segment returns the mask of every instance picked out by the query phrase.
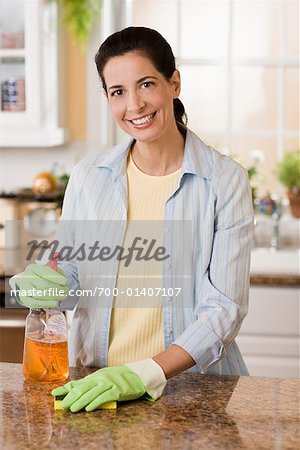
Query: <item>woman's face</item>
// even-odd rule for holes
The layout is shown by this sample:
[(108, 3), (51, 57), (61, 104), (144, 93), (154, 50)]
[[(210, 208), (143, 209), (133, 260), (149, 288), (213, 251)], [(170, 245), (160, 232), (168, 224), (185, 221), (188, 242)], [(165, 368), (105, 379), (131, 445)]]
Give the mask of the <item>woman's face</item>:
[(103, 74), (107, 88), (107, 97), (115, 121), (123, 131), (133, 137), (138, 141), (149, 142), (157, 140), (166, 133), (177, 130), (173, 109), (173, 99), (179, 96), (180, 92), (180, 77), (179, 72), (175, 70), (171, 79), (167, 80), (153, 65), (150, 59), (140, 53), (135, 52), (131, 52), (124, 55), (111, 58), (107, 63), (104, 68)]

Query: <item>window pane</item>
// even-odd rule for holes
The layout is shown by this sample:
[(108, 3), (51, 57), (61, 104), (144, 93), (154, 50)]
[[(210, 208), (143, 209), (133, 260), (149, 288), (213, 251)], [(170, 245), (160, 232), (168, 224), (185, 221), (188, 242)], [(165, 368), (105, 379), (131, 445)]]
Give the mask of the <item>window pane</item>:
[(207, 66), (181, 66), (179, 69), (181, 74), (182, 84), (182, 88), (180, 97), (184, 104), (189, 120), (189, 126), (193, 129), (202, 132), (210, 131), (215, 132), (225, 130), (226, 126), (227, 97), (226, 86), (226, 72), (223, 67)]
[(285, 102), (286, 130), (295, 130), (299, 129), (299, 69), (290, 68), (286, 68), (285, 74), (286, 104)]
[(175, 56), (178, 52), (177, 45), (178, 28), (177, 27), (178, 15), (177, 0), (133, 0), (133, 4), (132, 8), (133, 14), (132, 26), (143, 26), (156, 29), (157, 31), (161, 33), (171, 46)]
[(233, 107), (233, 127), (235, 131), (243, 130), (247, 131), (254, 130), (276, 129), (277, 125), (277, 100), (278, 96), (277, 87), (277, 70), (272, 68), (265, 68), (239, 67), (234, 70), (233, 75), (233, 97), (232, 101)]
[(185, 0), (180, 2), (181, 34), (181, 42), (180, 55), (182, 58), (221, 57), (227, 54), (229, 19), (229, 2), (226, 0), (204, 1), (206, 0)]
[(25, 111), (25, 63), (24, 58), (0, 58), (0, 72), (1, 94), (1, 110), (8, 112)]
[(294, 56), (299, 57), (299, 2), (296, 0), (286, 0), (287, 16), (286, 14), (287, 21), (286, 25), (287, 41), (287, 52), (288, 56)]
[(281, 2), (272, 0), (238, 0), (233, 3), (234, 7), (233, 22), (233, 55), (239, 57), (273, 57), (279, 55), (280, 31), (279, 25), (282, 18), (280, 12)]
[(24, 48), (24, 0), (11, 0), (7, 1), (0, 1), (0, 48)]
[(299, 138), (295, 137), (291, 138), (292, 137), (286, 137), (285, 142), (285, 151), (292, 152), (298, 149), (299, 151)]
[(282, 190), (280, 187), (276, 172), (278, 160), (277, 153), (277, 144), (275, 139), (248, 139), (234, 138), (232, 144), (232, 156), (240, 162), (244, 167), (248, 168), (255, 163), (255, 158), (261, 156), (264, 158), (257, 163), (258, 176), (256, 178), (256, 182), (259, 196), (264, 195), (268, 192), (273, 193), (281, 194)]
[(188, 124), (189, 128), (192, 128), (195, 133), (208, 145), (212, 147), (216, 150), (223, 154), (229, 155), (229, 151), (226, 145), (226, 134), (224, 133), (218, 133), (220, 134), (214, 133), (204, 132), (190, 126), (190, 121)]

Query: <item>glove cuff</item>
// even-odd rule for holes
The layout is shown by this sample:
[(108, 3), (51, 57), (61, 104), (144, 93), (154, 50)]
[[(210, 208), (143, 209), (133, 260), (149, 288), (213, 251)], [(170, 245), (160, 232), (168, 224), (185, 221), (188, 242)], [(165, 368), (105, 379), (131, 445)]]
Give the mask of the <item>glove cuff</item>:
[(138, 375), (144, 384), (150, 401), (154, 401), (159, 398), (162, 394), (167, 382), (165, 375), (160, 365), (156, 363), (153, 359), (149, 358), (143, 360), (124, 364), (125, 365)]
[(17, 275), (15, 275), (8, 280), (10, 286), (13, 291), (14, 289), (14, 291), (18, 289), (17, 284), (16, 286), (16, 281)]
[(14, 291), (15, 292), (14, 297), (21, 306), (26, 306), (21, 302), (19, 294), (16, 291), (20, 290), (17, 284), (18, 275), (20, 274), (17, 274), (15, 275), (9, 279), (9, 283), (11, 290), (11, 295)]

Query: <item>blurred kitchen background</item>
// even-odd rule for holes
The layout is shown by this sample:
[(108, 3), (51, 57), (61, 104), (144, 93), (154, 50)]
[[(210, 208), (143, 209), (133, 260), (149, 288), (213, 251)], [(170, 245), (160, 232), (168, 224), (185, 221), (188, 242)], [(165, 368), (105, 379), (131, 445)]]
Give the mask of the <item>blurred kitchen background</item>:
[[(81, 0), (0, 0), (0, 71), (1, 93), (0, 128), (0, 361), (21, 361), (26, 310), (18, 309), (12, 297), (7, 302), (7, 279), (22, 269), (22, 254), (29, 238), (49, 238), (55, 230), (68, 177), (75, 164), (89, 153), (103, 151), (125, 138), (113, 124), (94, 64), (94, 56), (101, 42), (111, 33), (129, 25), (141, 25), (158, 29), (172, 46), (182, 78), (182, 99), (189, 117), (189, 126), (208, 144), (238, 160), (248, 171), (252, 190), (255, 215), (255, 241), (253, 245), (251, 270), (250, 309), (237, 340), (252, 375), (275, 376), (299, 376), (299, 228), (300, 206), (299, 121), (299, 1), (293, 0)], [(18, 230), (9, 230), (8, 222), (18, 220)]]

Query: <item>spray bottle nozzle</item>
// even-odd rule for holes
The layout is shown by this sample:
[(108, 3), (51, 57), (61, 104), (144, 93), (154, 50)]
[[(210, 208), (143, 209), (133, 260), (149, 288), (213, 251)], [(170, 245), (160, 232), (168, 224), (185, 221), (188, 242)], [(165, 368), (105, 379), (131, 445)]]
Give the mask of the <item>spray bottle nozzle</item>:
[(60, 255), (60, 253), (58, 252), (54, 252), (52, 258), (52, 259), (47, 265), (53, 269), (53, 270), (57, 271), (58, 269), (58, 263)]

